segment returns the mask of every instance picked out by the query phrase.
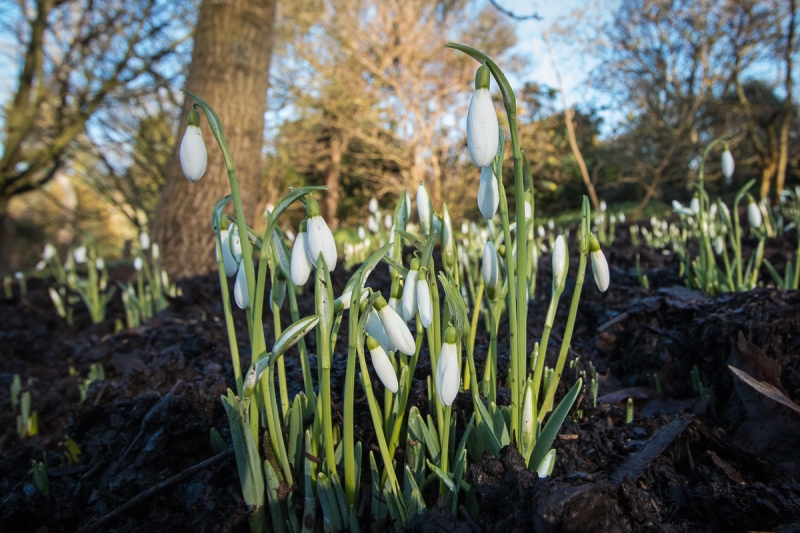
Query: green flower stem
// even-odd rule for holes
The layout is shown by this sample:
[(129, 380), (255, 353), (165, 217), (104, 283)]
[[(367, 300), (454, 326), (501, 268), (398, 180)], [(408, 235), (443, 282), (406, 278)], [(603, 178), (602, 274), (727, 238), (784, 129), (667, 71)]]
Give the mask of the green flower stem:
[(586, 266), (589, 252), (590, 212), (588, 198), (584, 196), (583, 201), (582, 218), (579, 239), (579, 247), (580, 253), (579, 268), (567, 323), (558, 358), (550, 386), (538, 414), (540, 423), (546, 414), (552, 409), (555, 393), (558, 386), (569, 349), (572, 336), (585, 275)]
[(736, 290), (739, 291), (743, 290), (743, 282), (744, 284), (743, 274), (741, 232), (742, 234), (738, 207), (740, 202), (747, 192), (755, 183), (755, 179), (751, 179), (735, 196), (732, 212), (734, 220), (734, 236), (732, 244), (734, 248), (736, 273), (736, 279), (737, 283)]
[(483, 380), (485, 393), (489, 401), (496, 403), (497, 399), (497, 338), (499, 317), (495, 303), (489, 303), (488, 310), (490, 325), (490, 340), (484, 372), (484, 376)]
[[(304, 336), (298, 342), (298, 349), (300, 353), (300, 360), (303, 377), (304, 388), (305, 394), (310, 402), (315, 402), (316, 395), (314, 392), (313, 383), (308, 356), (308, 352)], [(287, 282), (287, 290), (289, 301), (290, 311), (293, 323), (300, 319), (295, 288), (290, 276)], [(315, 403), (310, 404), (315, 406)]]
[[(287, 420), (288, 414), (291, 407), (288, 396), (288, 387), (287, 385), (284, 358), (280, 357), (275, 363), (278, 370), (278, 378), (281, 401), (281, 412), (283, 416), (280, 420)], [(272, 306), (274, 335), (276, 342), (282, 331), (280, 316), (280, 309), (274, 302), (270, 302)]]
[(534, 403), (536, 403), (543, 388), (542, 379), (550, 333), (554, 324), (556, 312), (559, 300), (564, 288), (563, 284), (555, 288), (549, 304), (542, 336), (538, 349), (535, 354), (533, 384), (533, 397)]
[[(452, 413), (452, 406), (450, 405), (445, 407), (444, 412), (444, 427), (441, 435), (440, 468), (447, 474), (449, 466), (449, 445), (450, 421)], [(447, 488), (442, 481), (440, 484), (440, 494), (445, 495), (447, 492)]]
[(227, 279), (225, 275), (223, 258), (219, 230), (217, 230), (217, 236), (216, 240), (218, 272), (219, 276), (222, 295), (222, 301), (228, 339), (237, 391), (237, 396), (241, 397), (243, 390), (243, 381), (236, 334), (231, 305), (231, 299), (229, 295)]
[(282, 431), (283, 427), (280, 421), (275, 390), (275, 373), (273, 365), (269, 365), (268, 370), (264, 373), (267, 377), (267, 386), (269, 397), (269, 405), (267, 408), (267, 418), (269, 425), (269, 432), (273, 442), (278, 455), (279, 467), (283, 470), (284, 480), (291, 486), (293, 483), (293, 478), (284, 440)]

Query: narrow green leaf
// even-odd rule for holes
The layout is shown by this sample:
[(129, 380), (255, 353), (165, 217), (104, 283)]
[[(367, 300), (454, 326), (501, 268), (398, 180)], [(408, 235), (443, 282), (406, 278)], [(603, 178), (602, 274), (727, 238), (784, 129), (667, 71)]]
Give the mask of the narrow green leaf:
[(579, 378), (575, 384), (555, 409), (550, 416), (534, 446), (528, 466), (531, 469), (537, 469), (548, 452), (561, 426), (566, 418), (582, 387), (582, 379)]

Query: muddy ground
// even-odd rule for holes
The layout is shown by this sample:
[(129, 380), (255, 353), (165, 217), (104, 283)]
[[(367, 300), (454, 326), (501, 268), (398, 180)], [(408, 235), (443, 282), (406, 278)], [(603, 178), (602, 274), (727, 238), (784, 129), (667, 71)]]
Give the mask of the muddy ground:
[[(435, 487), (425, 492), (429, 515), (408, 526), (408, 531), (673, 532), (800, 531), (800, 414), (759, 392), (733, 376), (729, 364), (774, 387), (785, 397), (800, 404), (800, 292), (765, 289), (713, 298), (683, 287), (676, 258), (629, 244), (626, 228), (618, 228), (618, 243), (607, 253), (612, 275), (611, 289), (600, 295), (587, 275), (571, 351), (580, 360), (573, 371), (565, 372), (565, 388), (591, 360), (600, 373), (600, 397), (595, 408), (589, 395), (582, 396), (576, 417), (565, 424), (555, 443), (559, 458), (551, 479), (540, 479), (526, 468), (513, 446), (470, 467), (465, 479), (474, 487), (478, 510), (453, 516), (438, 502)], [(45, 525), (50, 532), (246, 532), (248, 510), (243, 502), (232, 453), (214, 454), (208, 437), (213, 426), (230, 442), (220, 396), (234, 384), (216, 274), (179, 281), (184, 293), (168, 309), (139, 328), (114, 333), (115, 320), (124, 316), (120, 302), (111, 304), (106, 322), (92, 326), (87, 313), (78, 310), (72, 329), (53, 310), (45, 281), (31, 280), (28, 294), (0, 302), (0, 532), (33, 532)], [(19, 439), (9, 391), (14, 374), (19, 374), (39, 416), (39, 436)], [(539, 337), (549, 298), (549, 256), (541, 261), (539, 288), (529, 311), (529, 350)], [(767, 257), (782, 268), (796, 244), (794, 233), (768, 247)], [(50, 499), (33, 486), (30, 461), (46, 457)], [(372, 445), (365, 397), (357, 392), (357, 437)], [(107, 379), (92, 383), (82, 403), (78, 383), (95, 362), (103, 365)], [(334, 360), (334, 403), (339, 402), (346, 351), (343, 344)], [(562, 296), (559, 325), (553, 330), (551, 357), (558, 348), (572, 287)], [(469, 395), (461, 393), (453, 409), (462, 426), (472, 413)], [(424, 414), (422, 383), (430, 372), (425, 349), (417, 371), (418, 402)], [(637, 252), (651, 283), (650, 291), (640, 287), (634, 270)], [(82, 451), (77, 464), (67, 462), (65, 442), (68, 435)], [(480, 334), (475, 347), (479, 372), (486, 356), (487, 336)], [(370, 279), (372, 287), (387, 289), (388, 277), (381, 266)], [(287, 357), (289, 379), (302, 382), (298, 359)], [(236, 314), (241, 347), (246, 343), (245, 313)], [(334, 272), (334, 292), (339, 294), (348, 276), (340, 269)], [(634, 398), (634, 421), (624, 422), (627, 398)], [(703, 386), (702, 395), (692, 387), (692, 371), (696, 368)], [(313, 298), (300, 296), (301, 314), (310, 313)], [(362, 531), (369, 531), (368, 501), (362, 516)], [(507, 344), (507, 324), (502, 324), (499, 344)], [(267, 320), (267, 339), (271, 338), (271, 320)], [(368, 474), (362, 494), (369, 493)], [(308, 349), (315, 351), (312, 333)], [(508, 353), (501, 348), (501, 365)]]

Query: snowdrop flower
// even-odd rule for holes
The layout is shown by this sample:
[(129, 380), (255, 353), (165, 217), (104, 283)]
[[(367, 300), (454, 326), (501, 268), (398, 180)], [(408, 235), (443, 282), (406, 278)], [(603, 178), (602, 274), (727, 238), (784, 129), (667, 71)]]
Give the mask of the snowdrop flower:
[(497, 211), (500, 199), (498, 183), (490, 164), (482, 168), (480, 178), (478, 194), (478, 207), (483, 217), (490, 221)]
[(562, 234), (556, 238), (553, 248), (552, 257), (553, 287), (558, 287), (562, 286), (566, 280), (568, 268), (566, 242)]
[(357, 234), (359, 241), (363, 241), (366, 237), (366, 233), (363, 226), (359, 226), (357, 230)]
[(732, 224), (731, 217), (729, 209), (726, 204), (719, 200), (718, 199), (719, 207), (718, 212), (723, 223), (730, 225)]
[(436, 372), (436, 384), (437, 394), (441, 403), (446, 406), (452, 405), (458, 392), (460, 381), (458, 363), (457, 334), (454, 326), (448, 326), (445, 332), (444, 339), (438, 361)]
[(87, 262), (87, 248), (84, 246), (80, 246), (74, 250), (73, 255), (76, 263), (81, 264)]
[(600, 247), (600, 245), (596, 237), (593, 234), (590, 239), (590, 252), (592, 268), (596, 284), (601, 292), (605, 292), (608, 288), (610, 282), (609, 269), (606, 259)]
[(394, 351), (396, 348), (387, 335), (384, 327), (377, 313), (374, 309), (371, 309), (366, 319), (365, 328), (368, 334), (376, 339), (383, 348), (387, 351)]
[(548, 223), (548, 229), (551, 231), (553, 231), (555, 227), (555, 224), (553, 220), (549, 218)]
[(285, 234), (286, 239), (291, 242), (294, 242), (296, 237), (292, 230), (290, 229), (288, 229)]
[(489, 92), (490, 74), (489, 68), (483, 65), (476, 71), (475, 87), (468, 111), (467, 122), (467, 143), (470, 156), (476, 167), (481, 168), (491, 164), (498, 150), (499, 138), (499, 129), (497, 117)]
[(429, 328), (432, 322), (433, 316), (433, 310), (430, 291), (430, 288), (427, 281), (427, 268), (421, 268), (419, 277), (416, 282), (416, 290), (417, 308), (419, 312), (420, 320), (424, 328)]
[[(241, 257), (241, 243), (237, 231), (233, 229), (233, 244), (230, 240), (230, 229), (225, 229), (220, 231), (220, 247), (222, 251), (223, 266), (226, 277), (231, 277), (236, 274), (238, 266), (237, 258)], [(231, 245), (233, 245), (233, 253), (231, 250)], [(219, 259), (218, 254), (216, 259)]]
[(720, 235), (721, 236), (717, 236), (714, 240), (713, 245), (714, 250), (717, 255), (722, 255), (722, 254), (725, 249), (725, 245), (723, 237)]
[[(351, 307), (352, 293), (352, 286), (345, 288), (345, 292), (337, 299), (334, 302), (334, 308), (337, 313), (341, 310), (347, 310)], [(369, 294), (369, 290), (364, 288), (360, 300), (362, 304)]]
[(748, 220), (751, 228), (758, 228), (762, 225), (763, 221), (761, 212), (757, 204), (751, 199), (748, 205)]
[(391, 229), (393, 225), (393, 222), (392, 217), (390, 214), (386, 214), (383, 219), (384, 227), (387, 230)]
[(242, 309), (248, 308), (250, 301), (250, 297), (247, 282), (244, 261), (242, 261), (239, 265), (234, 286), (234, 298), (237, 305)]
[(526, 220), (532, 218), (533, 214), (532, 196), (528, 191), (524, 195), (524, 208), (525, 216)]
[[(463, 221), (461, 226), (461, 230), (462, 234), (467, 235), (468, 235), (469, 231), (469, 226), (467, 222), (465, 221)], [(466, 239), (464, 241), (466, 244)]]
[(385, 351), (374, 337), (368, 335), (366, 340), (371, 357), (373, 367), (379, 378), (385, 387), (394, 394), (398, 389), (398, 380), (394, 368)]
[(535, 430), (533, 402), (533, 389), (532, 380), (528, 379), (526, 383), (523, 407), (522, 424), (521, 432), (522, 436), (521, 442), (522, 448), (524, 454), (533, 447), (535, 434)]
[(36, 264), (35, 269), (38, 272), (43, 271), (47, 264), (45, 260), (41, 260)]
[(605, 201), (603, 200), (601, 201), (600, 202), (599, 207), (601, 212), (605, 212), (607, 209), (607, 205)]
[(149, 234), (146, 232), (144, 232), (139, 235), (139, 240), (142, 250), (148, 250), (150, 247), (150, 243), (151, 243)]
[(732, 178), (735, 168), (734, 159), (730, 151), (726, 148), (722, 153), (721, 160), (722, 171), (725, 177), (726, 182), (727, 186), (732, 184)]
[(372, 231), (373, 235), (374, 233), (378, 233), (379, 229), (378, 224), (373, 216), (367, 219), (367, 227), (371, 233)]
[(137, 256), (134, 260), (133, 262), (133, 266), (136, 271), (140, 271), (143, 267), (143, 263), (142, 258)]
[(423, 183), (421, 182), (418, 188), (416, 198), (420, 227), (424, 235), (426, 236), (430, 233), (432, 225), (432, 212), (430, 200), (426, 189)]
[(290, 272), (291, 270), (291, 278), (295, 286), (301, 286), (306, 283), (310, 275), (313, 265), (307, 252), (307, 239), (306, 222), (304, 219), (300, 225), (299, 231), (292, 249)]
[(700, 205), (699, 198), (695, 197), (693, 197), (690, 202), (690, 206), (689, 207), (692, 212), (696, 215), (700, 213)]
[(102, 271), (103, 270), (105, 266), (104, 261), (102, 258), (97, 258), (95, 262), (95, 267), (98, 271)]
[(44, 248), (43, 252), (42, 257), (45, 262), (49, 262), (51, 260), (57, 255), (57, 251), (55, 247), (51, 244), (47, 243)]
[(405, 320), (409, 321), (413, 319), (417, 310), (417, 295), (416, 282), (418, 278), (419, 270), (419, 259), (413, 258), (407, 275), (404, 284), (402, 299), (402, 315)]
[(378, 297), (374, 304), (374, 308), (382, 325), (388, 339), (398, 350), (407, 355), (412, 355), (416, 352), (414, 339), (409, 330), (404, 320), (389, 306), (383, 297)]
[(442, 210), (442, 236), (441, 240), (442, 248), (442, 260), (445, 267), (450, 269), (454, 266), (455, 260), (455, 245), (452, 224), (448, 209), (446, 204), (444, 204)]
[(626, 217), (624, 213), (620, 213), (618, 218), (620, 223), (625, 223), (626, 219)]
[(482, 272), (487, 295), (493, 302), (497, 296), (497, 289), (499, 281), (499, 271), (497, 253), (492, 241), (487, 241), (484, 248), (482, 266)]
[(331, 232), (325, 221), (321, 216), (317, 202), (313, 198), (308, 200), (306, 205), (307, 223), (307, 237), (306, 248), (310, 261), (316, 268), (320, 254), (322, 254), (329, 271), (333, 271), (336, 265), (337, 259), (336, 245)]
[(203, 175), (206, 169), (207, 163), (207, 153), (206, 149), (199, 126), (199, 113), (195, 107), (190, 112), (188, 118), (188, 124), (183, 138), (181, 144), (179, 153), (182, 170), (186, 178), (191, 182), (197, 182)]
[(370, 213), (377, 214), (379, 211), (379, 205), (377, 199), (374, 197), (372, 197), (369, 202), (368, 205), (368, 209)]
[(546, 236), (546, 232), (544, 227), (541, 225), (539, 225), (537, 229), (538, 236), (541, 238), (543, 238)]
[(160, 249), (158, 243), (153, 243), (152, 246), (152, 250), (151, 252), (152, 258), (155, 262), (160, 256)]

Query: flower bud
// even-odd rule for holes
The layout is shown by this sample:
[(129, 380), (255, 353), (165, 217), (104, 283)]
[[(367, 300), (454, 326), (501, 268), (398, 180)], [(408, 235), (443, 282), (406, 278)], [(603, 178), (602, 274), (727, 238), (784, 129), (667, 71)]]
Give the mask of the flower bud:
[(610, 282), (609, 269), (605, 256), (600, 248), (600, 244), (595, 236), (591, 234), (590, 243), (590, 254), (593, 274), (598, 288), (601, 292), (605, 292), (608, 288)]
[(555, 241), (552, 253), (552, 261), (553, 283), (554, 288), (563, 286), (566, 280), (568, 268), (567, 247), (563, 235), (559, 235)]
[(84, 246), (80, 246), (74, 250), (73, 255), (74, 259), (77, 264), (81, 264), (87, 262), (87, 248)]
[(55, 247), (51, 244), (47, 243), (44, 248), (43, 252), (42, 257), (45, 262), (49, 262), (52, 259), (57, 255), (57, 251)]
[(444, 339), (437, 364), (436, 373), (436, 384), (437, 394), (441, 403), (446, 406), (451, 406), (458, 392), (460, 381), (458, 363), (457, 334), (454, 326), (448, 326), (445, 332)]
[(250, 299), (245, 270), (244, 261), (241, 261), (239, 265), (234, 286), (234, 297), (236, 304), (242, 309), (249, 307)]
[(308, 258), (315, 267), (317, 266), (319, 255), (322, 254), (327, 265), (329, 271), (333, 271), (336, 265), (337, 259), (336, 245), (332, 234), (324, 219), (320, 216), (318, 204), (314, 199), (309, 199), (306, 204), (307, 224), (307, 236), (306, 249), (308, 254)]
[(142, 258), (137, 256), (134, 260), (133, 262), (133, 266), (136, 271), (141, 271), (143, 267), (143, 263)]
[(152, 245), (152, 249), (151, 254), (154, 261), (159, 259), (160, 255), (160, 249), (158, 243), (153, 243)]
[(206, 169), (207, 163), (207, 153), (206, 149), (199, 126), (199, 114), (194, 107), (189, 114), (187, 127), (181, 143), (179, 154), (182, 169), (185, 176), (190, 182), (197, 182), (203, 175)]
[(442, 210), (442, 236), (441, 240), (442, 248), (442, 262), (446, 269), (452, 269), (455, 263), (455, 247), (452, 224), (448, 209), (446, 204), (444, 204)]
[(421, 322), (424, 328), (429, 328), (433, 319), (433, 310), (430, 291), (430, 288), (427, 281), (427, 269), (422, 268), (416, 283), (416, 291), (417, 305)]
[(398, 389), (398, 380), (393, 366), (388, 356), (377, 340), (374, 337), (367, 335), (367, 346), (370, 352), (373, 367), (380, 380), (387, 389), (393, 393), (396, 393)]
[[(234, 228), (233, 232), (234, 236), (233, 243), (231, 243), (230, 235), (231, 229), (220, 230), (220, 247), (222, 251), (223, 266), (226, 277), (231, 277), (236, 274), (238, 267), (237, 259), (233, 256), (235, 252), (238, 257), (241, 257), (241, 244), (238, 233)], [(234, 253), (231, 250), (231, 244), (234, 246)]]
[(727, 186), (732, 184), (732, 177), (734, 172), (735, 166), (734, 159), (730, 151), (726, 148), (723, 152), (721, 157), (721, 161), (722, 171), (725, 177)]
[(372, 197), (369, 202), (368, 207), (369, 212), (375, 214), (379, 213), (379, 205), (377, 199), (374, 197)]
[(384, 330), (388, 339), (398, 350), (407, 355), (413, 355), (416, 350), (414, 339), (410, 332), (406, 323), (394, 310), (389, 307), (386, 301), (383, 297), (378, 297), (374, 304), (374, 308), (377, 313)]
[(418, 278), (419, 268), (419, 259), (413, 258), (407, 275), (404, 284), (402, 299), (402, 315), (405, 320), (409, 321), (413, 319), (417, 311), (417, 294), (416, 283)]
[(150, 247), (150, 237), (148, 233), (146, 232), (142, 232), (139, 236), (139, 240), (142, 250), (148, 250)]
[(748, 220), (751, 228), (755, 229), (760, 228), (763, 222), (762, 215), (760, 210), (757, 204), (751, 199), (748, 205)]
[(478, 194), (478, 207), (483, 217), (490, 221), (497, 211), (500, 199), (498, 182), (490, 165), (481, 168), (481, 171)]
[(481, 168), (491, 164), (498, 150), (499, 138), (499, 129), (497, 117), (489, 91), (490, 72), (487, 66), (483, 65), (476, 71), (475, 88), (469, 108), (467, 119), (467, 142), (470, 156), (476, 167)]
[(306, 283), (310, 275), (313, 265), (309, 258), (307, 251), (307, 243), (306, 220), (301, 222), (299, 231), (292, 248), (290, 274), (294, 285), (301, 286)]
[(420, 227), (424, 236), (429, 235), (432, 225), (432, 210), (429, 196), (423, 182), (421, 182), (418, 188), (416, 198)]
[(497, 254), (492, 241), (487, 241), (485, 245), (483, 253), (482, 270), (486, 292), (490, 300), (494, 301), (497, 296), (497, 290), (499, 282), (499, 270)]

